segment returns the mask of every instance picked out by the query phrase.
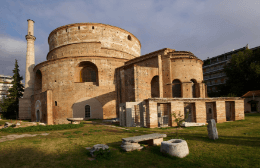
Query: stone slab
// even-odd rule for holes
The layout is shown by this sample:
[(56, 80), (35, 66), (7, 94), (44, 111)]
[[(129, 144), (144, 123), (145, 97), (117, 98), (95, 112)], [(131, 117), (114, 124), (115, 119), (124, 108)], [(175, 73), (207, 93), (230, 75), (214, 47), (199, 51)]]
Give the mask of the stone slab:
[(205, 124), (206, 123), (202, 123), (188, 122), (184, 122), (180, 125), (184, 127), (198, 126), (204, 126)]
[(152, 139), (157, 139), (167, 137), (167, 135), (165, 134), (153, 133), (155, 134), (150, 134), (138, 136), (125, 138), (122, 138), (123, 141), (135, 143), (136, 142), (144, 141)]

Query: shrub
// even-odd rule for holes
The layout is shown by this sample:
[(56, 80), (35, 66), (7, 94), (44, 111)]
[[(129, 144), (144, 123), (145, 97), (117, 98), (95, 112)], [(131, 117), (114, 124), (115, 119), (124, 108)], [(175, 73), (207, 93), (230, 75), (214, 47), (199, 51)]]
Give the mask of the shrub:
[(97, 151), (96, 151), (93, 153), (96, 159), (110, 159), (111, 158), (111, 154), (109, 149), (104, 149), (106, 150), (100, 149)]

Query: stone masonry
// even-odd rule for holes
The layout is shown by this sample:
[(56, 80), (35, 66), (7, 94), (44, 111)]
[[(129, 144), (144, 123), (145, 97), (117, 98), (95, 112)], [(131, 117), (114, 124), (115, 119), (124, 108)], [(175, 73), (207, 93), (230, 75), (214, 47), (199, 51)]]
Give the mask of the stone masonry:
[(30, 119), (31, 117), (31, 103), (30, 98), (34, 93), (34, 76), (35, 76), (33, 71), (35, 64), (35, 59), (34, 42), (36, 39), (34, 35), (34, 21), (29, 19), (28, 20), (28, 34), (25, 36), (27, 41), (27, 45), (26, 62), (26, 67), (25, 82), (25, 86), (23, 98), (20, 98), (19, 101), (19, 119)]
[[(19, 118), (50, 124), (56, 124), (69, 123), (68, 118), (84, 118), (84, 120), (95, 118), (100, 119), (115, 118), (120, 117), (120, 124), (123, 126), (145, 126), (150, 128), (154, 128), (162, 125), (174, 126), (172, 115), (173, 112), (184, 114), (185, 104), (192, 104), (192, 116), (191, 121), (199, 123), (205, 123), (207, 119), (215, 118), (218, 123), (223, 122), (232, 115), (232, 120), (244, 119), (243, 103), (240, 99), (236, 98), (228, 100), (234, 108), (228, 113), (225, 112), (228, 103), (220, 98), (216, 99), (211, 99), (207, 98), (206, 86), (203, 80), (202, 66), (204, 62), (189, 51), (177, 51), (174, 49), (164, 48), (141, 56), (141, 43), (133, 34), (123, 29), (110, 25), (98, 23), (78, 23), (66, 25), (57, 28), (51, 32), (48, 38), (49, 50), (46, 57), (46, 61), (42, 62), (35, 66), (34, 45), (35, 40), (33, 27), (34, 21), (28, 20), (27, 48), (25, 89), (24, 96), (19, 102)], [(210, 109), (206, 104), (210, 103), (214, 108)]]

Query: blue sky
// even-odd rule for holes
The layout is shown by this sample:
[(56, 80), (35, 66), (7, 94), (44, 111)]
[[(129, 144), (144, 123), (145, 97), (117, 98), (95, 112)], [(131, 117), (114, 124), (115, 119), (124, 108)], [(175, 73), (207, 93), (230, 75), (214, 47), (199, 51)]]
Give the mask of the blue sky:
[(25, 76), (26, 50), (27, 19), (31, 19), (35, 21), (34, 32), (36, 37), (35, 46), (35, 60), (36, 64), (45, 61), (49, 49), (47, 39), (50, 32), (58, 27), (72, 23), (91, 22), (108, 24), (122, 28), (134, 34), (140, 41), (142, 46), (141, 51), (142, 55), (164, 48), (171, 48), (180, 51), (190, 51), (199, 58), (203, 60), (207, 58), (222, 54), (226, 52), (246, 46), (248, 43), (250, 48), (260, 46), (260, 0), (157, 0), (58, 0), (0, 0), (0, 74), (11, 75), (14, 68), (15, 59), (17, 59), (20, 67), (21, 75)]

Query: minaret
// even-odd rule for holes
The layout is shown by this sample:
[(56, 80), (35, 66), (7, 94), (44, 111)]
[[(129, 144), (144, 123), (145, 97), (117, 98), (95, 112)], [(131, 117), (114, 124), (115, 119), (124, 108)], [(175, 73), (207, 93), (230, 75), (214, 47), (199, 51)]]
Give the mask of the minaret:
[(26, 36), (25, 37), (27, 41), (27, 45), (26, 62), (26, 66), (25, 83), (25, 87), (23, 96), (24, 97), (19, 99), (19, 119), (31, 119), (31, 96), (33, 95), (34, 91), (34, 84), (35, 76), (33, 70), (35, 66), (35, 57), (34, 42), (36, 39), (34, 36), (34, 21), (29, 19), (28, 20), (28, 31)]
[(34, 21), (29, 19), (28, 20), (28, 32), (26, 36), (25, 37), (27, 41), (27, 45), (26, 62), (26, 67), (25, 84), (25, 89), (23, 97), (26, 98), (30, 98), (33, 94), (34, 82), (34, 78), (35, 80), (33, 69), (35, 65), (35, 57), (34, 42), (36, 39), (34, 35)]

